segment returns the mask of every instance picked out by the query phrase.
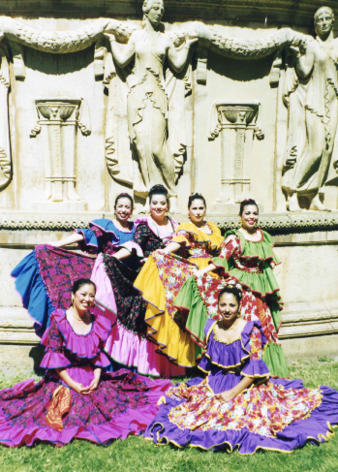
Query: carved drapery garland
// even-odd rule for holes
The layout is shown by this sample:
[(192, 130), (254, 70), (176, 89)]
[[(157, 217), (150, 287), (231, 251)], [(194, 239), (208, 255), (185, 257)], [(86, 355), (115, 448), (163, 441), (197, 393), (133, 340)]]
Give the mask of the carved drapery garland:
[[(56, 54), (63, 54), (72, 53), (86, 49), (95, 44), (94, 63), (95, 78), (103, 78), (106, 85), (117, 72), (112, 70), (106, 75), (105, 67), (109, 62), (105, 43), (104, 34), (109, 32), (114, 34), (119, 42), (126, 43), (136, 27), (126, 21), (122, 22), (110, 19), (97, 19), (74, 31), (48, 31), (38, 30), (30, 26), (23, 20), (19, 21), (8, 17), (1, 17), (0, 22), (0, 39), (6, 38), (13, 58), (14, 75), (17, 79), (24, 80), (25, 76), (25, 71), (22, 45), (44, 52)], [(176, 47), (180, 47), (189, 37), (195, 37), (199, 39), (198, 52), (198, 67), (197, 81), (202, 84), (206, 84), (207, 56), (208, 48), (228, 57), (248, 59), (259, 59), (280, 51), (285, 46), (313, 40), (312, 37), (296, 32), (288, 28), (283, 28), (267, 35), (261, 39), (251, 40), (228, 37), (228, 33), (222, 33), (199, 22), (186, 22), (183, 30), (170, 30), (169, 35)], [(6, 187), (12, 178), (12, 166), (10, 152), (10, 146), (0, 143), (0, 170), (3, 174), (0, 178), (0, 190)], [(114, 177), (118, 163), (115, 153), (116, 149), (114, 136), (108, 134), (106, 140), (106, 160), (109, 173)], [(185, 143), (180, 140), (178, 148), (173, 150), (178, 173), (183, 162), (185, 150)], [(0, 123), (0, 138), (5, 141), (7, 132), (9, 144), (8, 115), (8, 100), (2, 104), (2, 110), (6, 110), (7, 121)], [(8, 78), (4, 78), (5, 72), (0, 72), (0, 83), (9, 88)], [(5, 53), (1, 53), (3, 69), (6, 65), (7, 61)], [(35, 128), (33, 134), (39, 131)]]

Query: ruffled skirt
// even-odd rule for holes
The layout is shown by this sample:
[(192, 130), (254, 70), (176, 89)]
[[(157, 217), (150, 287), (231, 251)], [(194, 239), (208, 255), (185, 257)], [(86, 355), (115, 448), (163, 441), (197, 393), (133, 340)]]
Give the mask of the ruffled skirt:
[(304, 388), (301, 380), (272, 379), (262, 384), (252, 387), (228, 402), (220, 400), (212, 393), (205, 380), (196, 378), (185, 384), (181, 384), (170, 389), (166, 397), (166, 403), (161, 405), (158, 413), (147, 429), (145, 435), (156, 443), (170, 443), (180, 447), (187, 446), (231, 452), (237, 447), (240, 454), (251, 454), (260, 449), (289, 452), (298, 447), (302, 447), (306, 442), (317, 443), (325, 441), (332, 432), (332, 426), (338, 424), (338, 392), (326, 386), (311, 390)]
[(61, 383), (55, 380), (45, 378), (36, 384), (33, 379), (22, 382), (12, 387), (0, 391), (0, 443), (12, 447), (25, 445), (30, 446), (37, 442), (48, 442), (60, 446), (67, 444), (74, 438), (83, 439), (100, 444), (107, 444), (116, 439), (124, 439), (131, 434), (138, 435), (145, 431), (147, 425), (153, 418), (158, 408), (156, 405), (158, 400), (172, 384), (167, 380), (152, 380), (124, 370), (113, 373), (103, 375), (97, 390), (88, 395), (83, 395), (67, 388), (71, 398), (68, 410), (62, 417), (61, 428), (51, 427), (46, 420), (46, 413), (53, 400), (53, 395)]
[(153, 253), (147, 260), (140, 272), (134, 283), (134, 287), (138, 289), (147, 303), (145, 315), (145, 321), (148, 326), (147, 337), (157, 345), (158, 350), (172, 362), (180, 366), (187, 367), (192, 367), (196, 365), (195, 342), (180, 324), (180, 320), (175, 318), (176, 310), (173, 303), (182, 285), (187, 278), (197, 270), (197, 266), (189, 261), (174, 255), (169, 255), (158, 253)]

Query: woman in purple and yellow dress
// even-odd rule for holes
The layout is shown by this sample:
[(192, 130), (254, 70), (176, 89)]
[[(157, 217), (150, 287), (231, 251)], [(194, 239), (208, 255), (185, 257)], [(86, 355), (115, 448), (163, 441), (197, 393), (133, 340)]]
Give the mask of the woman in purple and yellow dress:
[(90, 279), (77, 279), (71, 289), (71, 306), (66, 309), (58, 309), (53, 312), (50, 324), (41, 341), (46, 350), (40, 366), (46, 370), (44, 378), (36, 383), (31, 379), (0, 391), (0, 444), (12, 447), (16, 447), (24, 445), (31, 446), (38, 442), (48, 442), (61, 447), (76, 438), (83, 439), (100, 444), (107, 444), (116, 439), (124, 439), (131, 434), (139, 435), (143, 432), (157, 410), (156, 402), (172, 384), (166, 380), (151, 380), (126, 370), (121, 370), (115, 373), (106, 373), (102, 370), (111, 363), (103, 351), (104, 343), (111, 329), (111, 322), (100, 313), (92, 314), (95, 295), (95, 285)]
[[(165, 248), (170, 241), (178, 225), (174, 219), (168, 217), (169, 203), (168, 191), (161, 185), (154, 185), (149, 192), (150, 216), (136, 220), (137, 227), (132, 240), (122, 245), (121, 249), (113, 255), (104, 255), (103, 259), (106, 272), (110, 280), (115, 296), (117, 321), (106, 343), (106, 351), (114, 361), (125, 366), (132, 367), (142, 374), (167, 377), (185, 374), (184, 369), (174, 365), (166, 358), (156, 352), (157, 346), (145, 337), (147, 328), (144, 319), (146, 305), (139, 291), (132, 286), (144, 262), (154, 251)], [(133, 261), (133, 268), (128, 264), (129, 260)]]
[(204, 326), (207, 318), (212, 318), (217, 309), (217, 294), (225, 283), (226, 285), (229, 280), (234, 280), (243, 286), (243, 298), (241, 308), (242, 317), (247, 321), (259, 319), (267, 341), (264, 353), (264, 359), (272, 374), (284, 377), (289, 375), (284, 353), (278, 339), (278, 332), (281, 322), (281, 312), (282, 305), (277, 282), (273, 274), (273, 269), (278, 261), (273, 251), (273, 241), (269, 234), (258, 227), (259, 210), (255, 201), (251, 199), (242, 201), (240, 208), (241, 227), (237, 230), (231, 230), (226, 233), (220, 248), (220, 253), (218, 257), (213, 258), (210, 264), (188, 279), (183, 286), (174, 303), (180, 311), (187, 314), (186, 328), (198, 345), (203, 346), (204, 340)]
[(173, 302), (184, 282), (188, 277), (199, 269), (206, 267), (217, 254), (223, 238), (219, 229), (212, 223), (205, 220), (206, 204), (204, 197), (200, 194), (196, 193), (189, 196), (188, 209), (190, 222), (180, 224), (169, 245), (164, 248), (153, 253), (147, 260), (135, 281), (134, 285), (141, 293), (147, 304), (145, 316), (145, 321), (148, 327), (147, 337), (157, 345), (157, 349), (173, 363), (188, 368), (196, 365), (195, 343), (182, 325), (181, 320), (175, 318), (175, 310)]
[(273, 378), (262, 358), (262, 352), (267, 342), (259, 321), (246, 321), (241, 318), (239, 305), (241, 298), (240, 286), (228, 285), (218, 294), (218, 319), (208, 319), (205, 326), (206, 348), (198, 367), (205, 374), (204, 378), (199, 377), (191, 379), (186, 383), (177, 384), (169, 389), (156, 416), (147, 428), (145, 436), (158, 444), (171, 444), (181, 447), (188, 446), (208, 450), (231, 452), (237, 447), (240, 454), (251, 454), (259, 449), (289, 452), (296, 448), (304, 446), (306, 442), (317, 443), (324, 442), (332, 432), (332, 426), (338, 426), (338, 392), (326, 386), (313, 389), (304, 388), (302, 381)]
[[(114, 206), (115, 216), (113, 220), (103, 218), (94, 220), (89, 224), (89, 228), (76, 229), (74, 234), (62, 240), (45, 245), (39, 245), (13, 269), (12, 276), (16, 279), (15, 284), (25, 307), (34, 320), (37, 333), (40, 337), (49, 325), (51, 313), (58, 308), (67, 308), (70, 302), (72, 282), (80, 276), (90, 278), (98, 285), (97, 297), (103, 305), (110, 307), (115, 306), (114, 295), (103, 265), (102, 254), (113, 254), (118, 251), (120, 245), (132, 239), (136, 225), (130, 221), (133, 210), (133, 199), (128, 193), (121, 193), (116, 198)], [(80, 249), (88, 253), (87, 255), (63, 249), (63, 245), (78, 244)]]

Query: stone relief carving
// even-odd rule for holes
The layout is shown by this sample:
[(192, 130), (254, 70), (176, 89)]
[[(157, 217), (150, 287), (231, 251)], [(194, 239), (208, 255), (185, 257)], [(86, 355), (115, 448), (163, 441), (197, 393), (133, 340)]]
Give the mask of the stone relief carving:
[[(176, 88), (175, 79), (171, 74), (172, 87), (166, 77), (164, 68), (166, 59), (171, 69), (176, 73), (182, 72), (188, 60), (189, 48), (197, 39), (185, 38), (183, 45), (177, 48), (169, 37), (164, 31), (161, 22), (164, 11), (164, 4), (162, 0), (148, 0), (143, 3), (143, 28), (133, 32), (125, 46), (118, 44), (116, 35), (107, 33), (110, 44), (110, 49), (115, 62), (119, 68), (124, 69), (133, 61), (130, 75), (127, 79), (128, 86), (127, 103), (127, 113), (130, 139), (134, 155), (139, 165), (142, 181), (137, 193), (146, 194), (148, 188), (154, 184), (162, 181), (168, 189), (171, 202), (171, 208), (175, 209), (175, 202), (176, 196), (175, 181), (183, 161), (176, 158), (176, 173), (174, 155), (170, 152), (168, 138), (168, 116), (170, 112), (168, 90)], [(181, 156), (184, 151), (184, 139), (183, 150), (176, 152), (176, 156)], [(179, 122), (175, 125), (180, 129)], [(181, 100), (185, 100), (183, 94)]]
[[(288, 148), (282, 186), (287, 196), (289, 209), (299, 209), (298, 199), (304, 195), (315, 209), (322, 209), (321, 190), (324, 183), (338, 185), (337, 162), (332, 156), (337, 115), (337, 78), (335, 74), (336, 44), (332, 34), (333, 18), (328, 8), (318, 10), (332, 18), (327, 31), (320, 31), (318, 11), (316, 16), (317, 40), (286, 27), (257, 39), (249, 39), (234, 37), (199, 22), (185, 22), (184, 31), (174, 28), (168, 33), (161, 22), (164, 11), (164, 0), (146, 0), (143, 4), (143, 28), (138, 28), (125, 21), (106, 19), (93, 20), (78, 30), (66, 31), (41, 31), (28, 26), (26, 22), (4, 17), (0, 18), (0, 29), (11, 50), (14, 74), (17, 79), (25, 80), (24, 46), (45, 52), (63, 54), (80, 51), (94, 45), (94, 72), (96, 80), (102, 80), (108, 91), (106, 121), (106, 162), (109, 173), (116, 181), (133, 188), (136, 194), (144, 196), (151, 183), (162, 181), (169, 189), (174, 204), (176, 196), (176, 181), (182, 170), (186, 156), (187, 138), (184, 115), (186, 108), (185, 98), (191, 91), (191, 57), (189, 53), (192, 44), (198, 41), (195, 82), (202, 85), (206, 84), (208, 71), (208, 50), (213, 51), (230, 58), (243, 59), (260, 59), (274, 54), (269, 80), (272, 87), (279, 85), (282, 65), (282, 50), (287, 48), (295, 54), (286, 72), (284, 100), (289, 110)], [(247, 187), (250, 177), (244, 164), (242, 176), (222, 176), (222, 195), (235, 201), (240, 197), (236, 186)], [(0, 190), (6, 186), (12, 177), (9, 141), (0, 154)], [(321, 130), (322, 137), (318, 139), (305, 139), (305, 130), (310, 127)], [(8, 113), (1, 129), (4, 144), (8, 125)], [(315, 161), (320, 161), (318, 172), (305, 170)], [(245, 155), (238, 142), (233, 149), (247, 162)], [(6, 54), (2, 54), (3, 71), (1, 77), (6, 75)], [(9, 77), (0, 81), (7, 88), (3, 95), (8, 94)], [(55, 201), (57, 183), (54, 178), (52, 197)], [(311, 63), (310, 72), (306, 73), (303, 63)], [(39, 124), (32, 131), (32, 136), (39, 132)], [(233, 126), (238, 138), (243, 132)], [(313, 157), (321, 146), (321, 157)], [(255, 131), (250, 125), (248, 129), (254, 137)], [(302, 174), (307, 174), (306, 182), (302, 182)], [(228, 131), (223, 128), (222, 140)], [(133, 158), (130, 152), (129, 141), (133, 149)], [(238, 179), (238, 185), (228, 183)], [(71, 171), (68, 176), (75, 182)]]
[(6, 56), (6, 52), (2, 46), (0, 46), (0, 59), (1, 63), (0, 68), (0, 108), (1, 112), (0, 115), (0, 191), (6, 188), (10, 182), (12, 177), (12, 164), (8, 116), (8, 95), (10, 86), (9, 69), (8, 61)]
[(301, 42), (298, 46), (291, 46), (290, 50), (293, 55), (290, 60), (291, 67), (287, 70), (286, 75), (284, 95), (284, 102), (288, 108), (288, 136), (282, 185), (287, 199), (287, 206), (290, 211), (297, 211), (302, 207), (317, 210), (326, 210), (323, 201), (323, 185), (337, 185), (337, 172), (338, 158), (334, 154), (335, 137), (338, 120), (338, 79), (337, 75), (338, 59), (338, 39), (333, 38), (334, 13), (330, 7), (320, 7), (315, 14), (314, 21), (317, 38)]
[(31, 137), (36, 137), (41, 131), (42, 126), (46, 126), (48, 133), (48, 140), (49, 158), (45, 160), (45, 184), (47, 199), (45, 202), (37, 202), (37, 206), (40, 210), (45, 204), (62, 204), (63, 210), (82, 211), (85, 209), (84, 203), (78, 194), (76, 188), (76, 129), (78, 127), (84, 136), (88, 136), (91, 132), (88, 126), (88, 111), (82, 100), (66, 99), (48, 99), (44, 100), (40, 99), (35, 101), (38, 117), (38, 121), (31, 133)]
[(252, 144), (255, 136), (260, 140), (264, 138), (262, 130), (256, 125), (260, 104), (256, 102), (250, 103), (228, 103), (220, 102), (213, 105), (211, 116), (211, 128), (209, 140), (213, 140), (221, 133), (221, 193), (213, 206), (215, 210), (224, 211), (225, 205), (232, 204), (237, 204), (250, 194), (251, 174), (251, 166)]

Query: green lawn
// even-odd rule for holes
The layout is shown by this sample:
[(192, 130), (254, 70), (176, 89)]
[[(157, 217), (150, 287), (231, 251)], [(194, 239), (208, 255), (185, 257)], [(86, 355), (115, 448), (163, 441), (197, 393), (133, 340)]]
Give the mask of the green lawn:
[[(124, 441), (117, 441), (106, 447), (96, 445), (83, 441), (77, 440), (66, 446), (59, 448), (49, 445), (39, 445), (33, 448), (24, 447), (17, 449), (13, 449), (0, 446), (0, 471), (9, 472), (38, 472), (42, 471), (83, 472), (91, 471), (110, 472), (165, 472), (169, 471), (186, 472), (222, 472), (263, 472), (267, 471), (272, 472), (333, 472), (338, 471), (338, 429), (335, 435), (326, 443), (317, 446), (309, 445), (290, 454), (283, 454), (275, 452), (259, 452), (251, 456), (243, 456), (234, 451), (234, 454), (205, 452), (194, 449), (179, 450), (169, 446), (156, 446), (140, 437), (131, 437)], [(307, 387), (314, 387), (321, 384), (325, 384), (338, 389), (338, 362), (324, 358), (320, 358), (315, 362), (309, 362), (305, 361), (301, 364), (295, 363), (291, 366), (291, 374), (293, 378), (302, 377)], [(28, 376), (20, 373), (15, 377), (8, 378), (0, 374), (0, 388), (4, 388), (24, 379)]]

